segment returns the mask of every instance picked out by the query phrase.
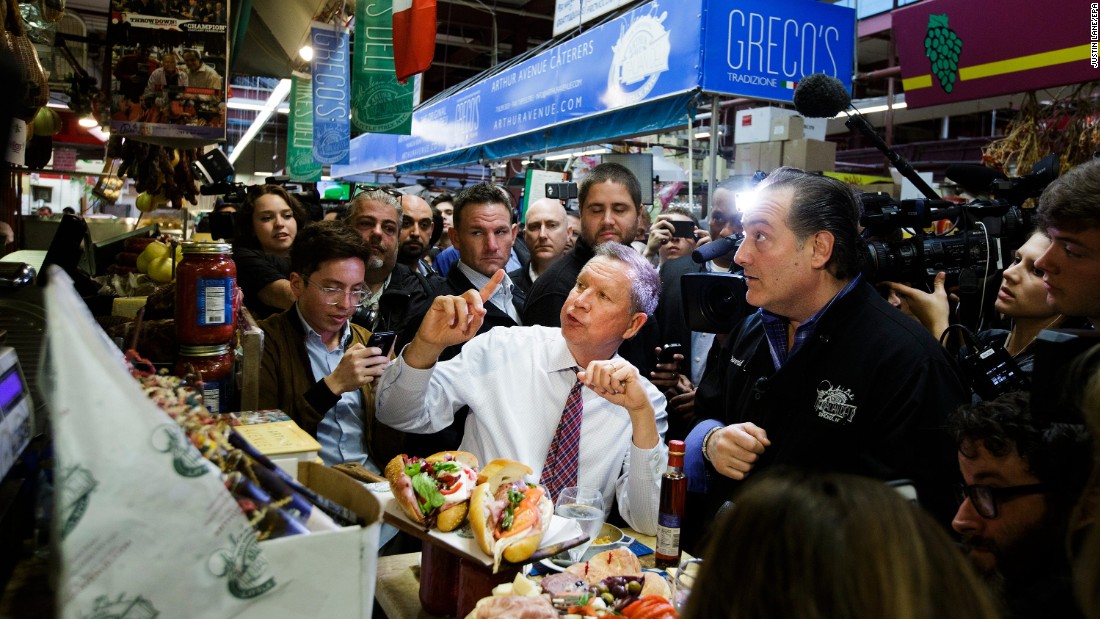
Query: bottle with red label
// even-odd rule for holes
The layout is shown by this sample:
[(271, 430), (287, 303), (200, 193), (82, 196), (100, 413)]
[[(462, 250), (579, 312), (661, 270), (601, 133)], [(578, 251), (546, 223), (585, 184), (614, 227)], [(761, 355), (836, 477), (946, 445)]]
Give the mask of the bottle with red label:
[(661, 485), (655, 559), (655, 566), (662, 569), (678, 566), (681, 558), (680, 535), (685, 509), (687, 486), (687, 479), (683, 472), (685, 448), (684, 441), (672, 440), (669, 444), (669, 458), (666, 473), (663, 475)]

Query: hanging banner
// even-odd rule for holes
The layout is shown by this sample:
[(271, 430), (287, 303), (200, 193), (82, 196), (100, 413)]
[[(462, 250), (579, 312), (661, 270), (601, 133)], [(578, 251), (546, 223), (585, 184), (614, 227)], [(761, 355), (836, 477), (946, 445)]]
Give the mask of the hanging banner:
[(313, 93), (313, 149), (314, 161), (321, 164), (347, 164), (350, 140), (349, 77), (349, 38), (346, 28), (314, 21), (311, 28), (311, 44), (315, 54), (311, 62)]
[(112, 9), (106, 40), (111, 51), (110, 125), (112, 133), (142, 141), (177, 147), (188, 148), (226, 141), (226, 61), (228, 49), (226, 3), (173, 2), (167, 3), (152, 3), (141, 0), (117, 0), (111, 3)]
[(891, 18), (901, 67), (907, 107), (912, 108), (971, 100), (1090, 81), (1100, 78), (1098, 47), (1098, 11), (1096, 2), (1062, 3), (1058, 6), (1027, 0), (1008, 0), (969, 2), (930, 0), (893, 12)]
[(791, 103), (796, 83), (805, 76), (820, 72), (836, 78), (851, 92), (853, 68), (853, 52), (856, 39), (856, 11), (850, 8), (808, 0), (737, 0), (733, 2), (709, 2), (704, 21), (704, 68), (701, 87), (708, 92)]
[(399, 84), (395, 75), (391, 0), (369, 0), (355, 3), (355, 37), (356, 43), (353, 64), (351, 105), (353, 126), (358, 132), (410, 135), (413, 104), (413, 83)]
[(312, 182), (321, 180), (322, 166), (313, 160), (313, 115), (311, 81), (310, 76), (295, 71), (292, 77), (286, 158), (288, 175), (292, 181)]
[(545, 132), (552, 127), (662, 99), (698, 88), (701, 65), (702, 30), (699, 22), (704, 0), (658, 1), (650, 2), (468, 86), (443, 99), (419, 107), (414, 114), (410, 136), (375, 135), (357, 136), (348, 167), (333, 168), (332, 175), (337, 177), (377, 170), (534, 132)]

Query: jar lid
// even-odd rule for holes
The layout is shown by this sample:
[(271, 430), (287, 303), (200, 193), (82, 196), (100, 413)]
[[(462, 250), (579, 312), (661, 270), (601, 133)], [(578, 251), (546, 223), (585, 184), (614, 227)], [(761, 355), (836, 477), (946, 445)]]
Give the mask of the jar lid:
[(220, 356), (228, 353), (230, 349), (229, 343), (218, 345), (180, 345), (179, 350), (181, 356), (201, 357), (206, 356)]
[(198, 242), (181, 242), (183, 254), (226, 254), (231, 252), (231, 245), (226, 243)]

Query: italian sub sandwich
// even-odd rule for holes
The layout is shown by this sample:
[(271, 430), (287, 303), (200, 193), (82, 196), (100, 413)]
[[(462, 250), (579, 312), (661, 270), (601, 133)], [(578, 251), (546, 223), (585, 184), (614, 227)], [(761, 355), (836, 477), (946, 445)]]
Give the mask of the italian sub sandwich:
[(450, 451), (439, 453), (423, 458), (401, 455), (395, 457), (387, 465), (384, 472), (397, 503), (409, 518), (427, 529), (433, 526), (444, 532), (458, 528), (467, 517), (469, 499), (477, 484), (477, 458), (468, 452)]
[(532, 555), (539, 546), (543, 536), (550, 524), (553, 513), (553, 504), (542, 485), (525, 483), (524, 477), (533, 472), (527, 465), (511, 460), (499, 459), (489, 462), (482, 470), (470, 500), (470, 525), (475, 539), (482, 550), (494, 558), (494, 570), (498, 567), (502, 559), (515, 563), (521, 563)]

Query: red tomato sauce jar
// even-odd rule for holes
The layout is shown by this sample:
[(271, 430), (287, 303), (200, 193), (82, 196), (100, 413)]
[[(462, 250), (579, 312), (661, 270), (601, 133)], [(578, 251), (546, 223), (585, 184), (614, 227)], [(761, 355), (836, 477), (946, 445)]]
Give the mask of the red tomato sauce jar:
[(176, 375), (182, 378), (189, 378), (192, 374), (194, 380), (201, 380), (202, 385), (201, 390), (205, 407), (213, 414), (226, 413), (233, 410), (234, 378), (234, 353), (229, 344), (206, 346), (195, 346), (181, 345), (175, 369)]
[(235, 318), (233, 310), (233, 301), (236, 282), (236, 267), (231, 257), (231, 245), (223, 243), (192, 243), (182, 243), (183, 258), (177, 267), (176, 298), (176, 321), (177, 339), (180, 345), (222, 345), (231, 341), (235, 332)]

